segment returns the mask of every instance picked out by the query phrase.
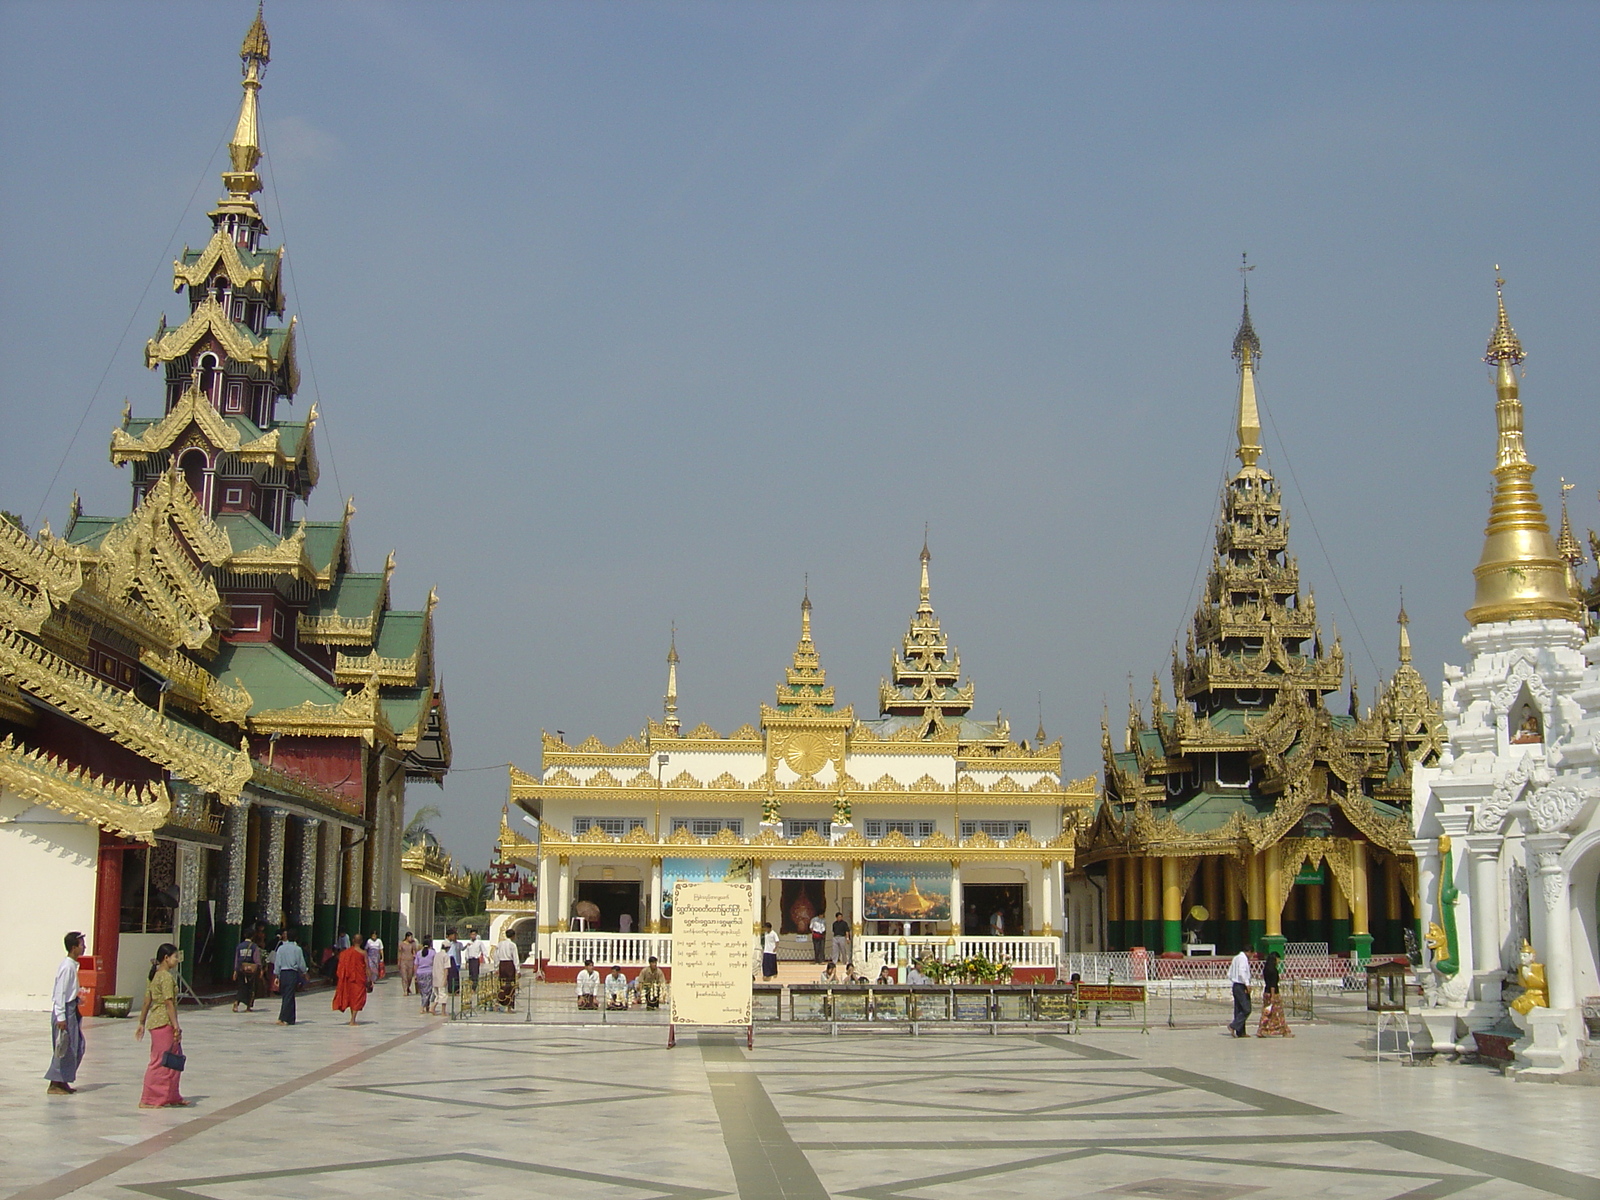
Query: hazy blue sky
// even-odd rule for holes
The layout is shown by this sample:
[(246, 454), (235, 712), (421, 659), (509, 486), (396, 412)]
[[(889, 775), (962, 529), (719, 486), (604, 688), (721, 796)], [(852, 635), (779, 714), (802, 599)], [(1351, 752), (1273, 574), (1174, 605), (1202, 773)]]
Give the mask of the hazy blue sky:
[[(1102, 703), (1122, 722), (1130, 674), (1143, 697), (1190, 613), (1231, 442), (1239, 252), (1249, 250), (1270, 465), (1285, 482), (1303, 576), (1367, 691), (1392, 668), (1398, 591), (1404, 585), (1420, 667), (1436, 685), (1443, 660), (1458, 661), (1493, 464), (1493, 393), (1480, 358), (1492, 324), (1494, 263), (1525, 346), (1528, 444), (1553, 518), (1564, 473), (1579, 527), (1600, 525), (1600, 296), (1596, 228), (1600, 5), (274, 3), (266, 11), (274, 51), (262, 98), (271, 233), (289, 245), (293, 308), (303, 320), (301, 412), (320, 401), (323, 479), (311, 513), (330, 519), (353, 492), (360, 566), (397, 549), (396, 603), (414, 607), (439, 584), (439, 643), (458, 766), (537, 762), (540, 727), (617, 740), (660, 711), (669, 621), (678, 622), (683, 715), (725, 731), (756, 716), (793, 652), (803, 575), (809, 571), (818, 646), (841, 700), (867, 713), (916, 601), (916, 554), (930, 525), (935, 604), (976, 684), (980, 716), (1002, 709), (1030, 736), (1038, 697), (1072, 776), (1096, 772)], [(105, 456), (125, 395), (141, 415), (158, 411), (160, 380), (142, 368), (142, 342), (182, 302), (167, 289), (176, 250), (203, 243), (239, 95), (236, 50), (254, 9), (248, 1), (118, 4), (0, 3), (0, 505), (60, 524), (75, 486), (91, 511), (126, 512), (129, 480)], [(486, 859), (504, 790), (503, 772), (459, 772), (445, 787), (442, 835), (468, 863)]]

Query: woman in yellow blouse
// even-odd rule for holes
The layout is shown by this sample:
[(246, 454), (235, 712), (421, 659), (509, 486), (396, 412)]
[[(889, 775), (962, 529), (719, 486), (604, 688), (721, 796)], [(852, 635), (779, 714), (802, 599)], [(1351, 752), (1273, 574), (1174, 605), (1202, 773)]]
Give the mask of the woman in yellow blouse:
[(165, 1057), (169, 1051), (181, 1052), (181, 1034), (177, 1014), (177, 980), (174, 974), (182, 957), (177, 947), (165, 942), (158, 949), (149, 972), (149, 980), (135, 1038), (142, 1041), (148, 1027), (151, 1044), (151, 1057), (144, 1076), (143, 1090), (139, 1108), (188, 1107), (190, 1103), (181, 1097), (179, 1090), (180, 1072), (165, 1065)]

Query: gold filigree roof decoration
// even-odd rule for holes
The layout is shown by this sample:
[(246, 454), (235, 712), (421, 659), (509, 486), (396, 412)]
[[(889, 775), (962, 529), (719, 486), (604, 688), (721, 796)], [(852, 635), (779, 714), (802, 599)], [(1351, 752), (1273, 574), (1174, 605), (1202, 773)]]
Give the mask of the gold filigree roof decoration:
[(1385, 738), (1403, 774), (1403, 779), (1398, 781), (1408, 793), (1411, 767), (1436, 765), (1443, 752), (1446, 734), (1441, 708), (1422, 676), (1413, 666), (1408, 616), (1402, 603), (1397, 620), (1400, 628), (1398, 651), (1399, 665), (1380, 698), (1376, 716), (1383, 724)]
[(229, 318), (216, 298), (207, 294), (180, 325), (169, 328), (164, 314), (160, 319), (156, 334), (147, 343), (145, 354), (146, 367), (151, 369), (191, 353), (204, 337), (212, 338), (230, 361), (256, 367), (271, 376), (280, 375), (282, 394), (291, 395), (298, 391), (299, 379), (295, 353), (297, 317), (292, 317), (281, 339), (274, 339), (275, 330), (257, 337), (248, 327)]
[(1474, 572), (1476, 582), (1474, 603), (1465, 616), (1472, 625), (1506, 621), (1547, 619), (1579, 621), (1582, 611), (1568, 584), (1569, 567), (1559, 554), (1532, 481), (1536, 469), (1526, 455), (1523, 432), (1523, 415), (1516, 368), (1526, 357), (1507, 317), (1503, 297), (1504, 279), (1496, 278), (1498, 317), (1484, 360), (1496, 370), (1497, 463), (1493, 471), (1495, 485), (1483, 551)]
[[(1261, 428), (1254, 381), (1255, 364), (1261, 353), (1260, 341), (1254, 330), (1248, 303), (1248, 276), (1244, 285), (1244, 300), (1241, 321), (1233, 343), (1233, 356), (1238, 363), (1240, 375), (1237, 428), (1238, 445), (1235, 453), (1246, 471), (1255, 468), (1263, 449), (1260, 443)], [(1246, 264), (1243, 271), (1253, 269)]]
[(252, 784), (287, 797), (293, 797), (323, 807), (360, 815), (362, 804), (361, 798), (349, 796), (337, 790), (290, 774), (260, 761), (253, 761), (252, 766)]
[(185, 261), (191, 253), (188, 246), (174, 263), (174, 291), (205, 288), (220, 270), (227, 278), (232, 289), (262, 298), (268, 303), (274, 315), (282, 315), (284, 309), (279, 283), (284, 252), (281, 246), (253, 266), (247, 266), (233, 239), (224, 230), (217, 230), (192, 263)]
[(340, 736), (359, 737), (370, 746), (380, 744), (407, 749), (391, 726), (382, 706), (379, 677), (371, 675), (361, 689), (350, 692), (336, 704), (320, 704), (307, 700), (294, 707), (257, 712), (250, 719), (250, 728), (254, 733), (296, 736)]
[(7, 520), (0, 519), (0, 573), (9, 577), (34, 597), (43, 602), (45, 617), (53, 608), (65, 605), (84, 583), (81, 555), (71, 547), (57, 540), (44, 543), (28, 535), (23, 529)]
[(960, 683), (960, 656), (951, 647), (931, 603), (929, 573), (931, 555), (925, 539), (920, 557), (921, 571), (918, 605), (899, 651), (891, 661), (891, 679), (880, 681), (879, 700), (881, 716), (921, 716), (926, 722), (925, 733), (943, 725), (945, 718), (966, 716), (974, 705), (975, 687), (970, 681), (963, 687)]
[(131, 462), (144, 462), (156, 455), (169, 452), (191, 428), (197, 429), (207, 446), (233, 456), (242, 462), (286, 469), (309, 459), (312, 442), (309, 432), (300, 440), (295, 459), (288, 458), (282, 447), (281, 429), (275, 429), (245, 442), (237, 428), (220, 414), (200, 386), (197, 378), (192, 377), (173, 408), (160, 420), (149, 426), (136, 439), (120, 426), (113, 430), (110, 451), (111, 462), (119, 466)]
[(240, 52), (243, 95), (235, 129), (229, 144), (230, 170), (223, 173), (222, 179), (227, 192), (213, 215), (233, 213), (259, 221), (260, 215), (253, 196), (262, 190), (262, 182), (255, 170), (261, 158), (259, 131), (258, 102), (261, 76), (270, 59), (270, 43), (258, 4), (258, 12), (242, 43)]
[(159, 783), (131, 785), (110, 781), (37, 750), (26, 749), (9, 734), (0, 743), (0, 785), (23, 800), (40, 803), (119, 835), (154, 845), (154, 831), (166, 823), (172, 809), (171, 794)]
[(225, 684), (202, 666), (179, 650), (164, 654), (145, 647), (140, 653), (141, 664), (170, 683), (168, 704), (177, 703), (204, 712), (225, 724), (243, 726), (253, 702), (252, 696), (235, 674), (232, 685)]
[(251, 759), (246, 749), (233, 750), (220, 741), (175, 722), (143, 704), (136, 696), (108, 685), (14, 630), (0, 630), (0, 674), (31, 695), (201, 788), (218, 794), (227, 804), (236, 802), (251, 774)]

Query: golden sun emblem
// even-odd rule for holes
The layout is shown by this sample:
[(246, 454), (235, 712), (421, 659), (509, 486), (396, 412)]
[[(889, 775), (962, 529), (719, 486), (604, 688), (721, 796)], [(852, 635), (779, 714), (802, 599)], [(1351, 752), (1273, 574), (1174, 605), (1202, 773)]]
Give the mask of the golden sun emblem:
[(805, 776), (812, 775), (828, 761), (829, 753), (826, 740), (815, 733), (797, 733), (787, 740), (783, 753), (784, 761), (798, 774)]

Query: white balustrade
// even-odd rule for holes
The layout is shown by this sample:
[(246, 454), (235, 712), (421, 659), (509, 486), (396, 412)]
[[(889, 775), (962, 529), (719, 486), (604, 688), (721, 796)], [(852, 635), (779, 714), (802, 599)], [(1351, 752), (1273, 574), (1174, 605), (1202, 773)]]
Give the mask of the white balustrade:
[(860, 949), (854, 952), (858, 965), (876, 954), (883, 953), (885, 963), (892, 967), (902, 966), (917, 958), (929, 957), (941, 960), (979, 957), (1020, 967), (1055, 969), (1060, 959), (1060, 940), (1055, 937), (1001, 937), (981, 936), (957, 938), (930, 936), (864, 936), (858, 939)]
[(591, 960), (599, 967), (618, 965), (626, 967), (644, 967), (654, 955), (662, 968), (671, 966), (671, 936), (659, 934), (578, 933), (558, 931), (551, 935), (550, 966), (581, 966), (586, 960)]

